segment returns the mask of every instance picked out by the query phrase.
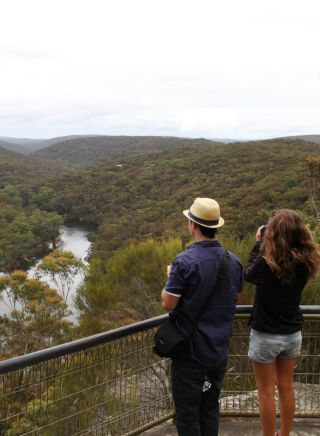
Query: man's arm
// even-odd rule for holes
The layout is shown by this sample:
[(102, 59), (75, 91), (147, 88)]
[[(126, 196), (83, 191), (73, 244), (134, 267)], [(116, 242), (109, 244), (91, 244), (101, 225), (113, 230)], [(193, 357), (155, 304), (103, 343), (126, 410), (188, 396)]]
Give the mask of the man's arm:
[(174, 261), (172, 265), (167, 266), (167, 274), (168, 280), (164, 288), (161, 293), (161, 301), (163, 309), (167, 311), (171, 311), (175, 309), (178, 304), (180, 298), (185, 285), (184, 279), (181, 276), (180, 268), (178, 263)]
[(170, 294), (164, 290), (162, 290), (161, 297), (162, 306), (164, 310), (168, 311), (172, 311), (177, 305), (179, 301), (179, 297), (173, 296), (175, 295)]
[(242, 291), (238, 293), (237, 301), (237, 305), (242, 305), (244, 300), (243, 293)]

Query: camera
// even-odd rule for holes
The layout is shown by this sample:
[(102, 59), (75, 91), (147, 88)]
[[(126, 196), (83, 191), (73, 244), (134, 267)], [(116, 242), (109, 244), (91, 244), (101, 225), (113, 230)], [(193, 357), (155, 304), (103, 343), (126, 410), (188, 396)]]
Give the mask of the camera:
[(261, 228), (260, 234), (261, 232), (261, 236), (262, 238), (265, 234), (267, 227), (267, 225), (262, 225)]

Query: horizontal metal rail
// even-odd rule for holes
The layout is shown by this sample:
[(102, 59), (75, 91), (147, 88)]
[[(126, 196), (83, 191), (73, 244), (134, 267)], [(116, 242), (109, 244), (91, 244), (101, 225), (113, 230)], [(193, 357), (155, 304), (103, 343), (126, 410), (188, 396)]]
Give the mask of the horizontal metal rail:
[[(124, 337), (125, 336), (150, 329), (159, 326), (168, 318), (168, 313), (160, 316), (151, 318), (146, 320), (112, 330), (69, 342), (46, 349), (13, 358), (2, 361), (0, 361), (0, 374), (19, 369), (42, 362), (57, 357), (83, 350)], [(300, 307), (304, 315), (320, 315), (320, 305), (302, 305)], [(244, 315), (250, 314), (252, 307), (251, 305), (240, 305), (236, 307), (236, 314), (239, 315), (243, 314)]]
[(152, 318), (126, 326), (112, 330), (76, 340), (52, 347), (6, 360), (0, 362), (0, 374), (19, 369), (55, 358), (80, 351), (119, 339), (123, 337), (147, 330), (160, 325), (168, 316), (167, 314)]

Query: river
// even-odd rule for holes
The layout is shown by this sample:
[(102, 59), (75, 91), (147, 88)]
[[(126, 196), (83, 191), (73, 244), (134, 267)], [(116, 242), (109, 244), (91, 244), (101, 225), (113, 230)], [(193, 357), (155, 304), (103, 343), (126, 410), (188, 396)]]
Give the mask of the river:
[[(89, 234), (95, 230), (93, 226), (80, 223), (66, 223), (61, 228), (61, 239), (58, 248), (59, 248), (65, 251), (71, 251), (86, 263), (86, 260), (91, 244), (88, 238)], [(78, 274), (75, 278), (69, 294), (68, 303), (73, 313), (69, 318), (74, 321), (76, 318), (75, 308), (73, 306), (73, 298), (77, 288), (80, 284), (83, 278), (82, 274)], [(3, 301), (0, 301), (0, 316), (8, 312), (8, 308)], [(29, 277), (34, 277), (36, 265), (35, 265), (27, 270)], [(47, 282), (50, 286), (54, 287), (49, 278), (44, 276), (40, 279)], [(40, 258), (37, 263), (41, 262)]]

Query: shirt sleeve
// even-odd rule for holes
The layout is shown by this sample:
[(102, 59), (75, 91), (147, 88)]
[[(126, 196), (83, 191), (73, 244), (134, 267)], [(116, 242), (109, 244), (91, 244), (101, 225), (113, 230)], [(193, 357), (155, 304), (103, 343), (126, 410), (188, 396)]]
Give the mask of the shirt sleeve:
[(186, 282), (184, 278), (185, 274), (184, 273), (184, 266), (181, 261), (177, 258), (173, 261), (171, 268), (171, 269), (168, 280), (165, 286), (164, 290), (168, 293), (177, 297), (181, 297), (186, 286)]
[(268, 267), (265, 261), (260, 254), (260, 243), (258, 241), (250, 253), (248, 263), (244, 270), (244, 279), (249, 282), (257, 285), (265, 281), (266, 274), (266, 270)]

